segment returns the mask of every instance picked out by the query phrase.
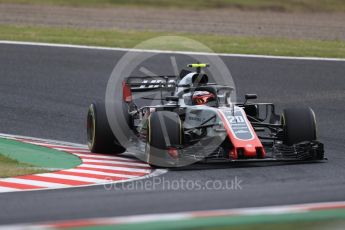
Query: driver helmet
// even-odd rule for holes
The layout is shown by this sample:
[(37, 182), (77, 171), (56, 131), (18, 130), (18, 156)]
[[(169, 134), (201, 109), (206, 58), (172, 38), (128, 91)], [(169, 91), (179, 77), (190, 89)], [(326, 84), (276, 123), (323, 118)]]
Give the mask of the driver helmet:
[(211, 101), (214, 101), (216, 97), (215, 96), (214, 94), (207, 91), (197, 91), (193, 93), (192, 100), (195, 105), (202, 105), (206, 104)]

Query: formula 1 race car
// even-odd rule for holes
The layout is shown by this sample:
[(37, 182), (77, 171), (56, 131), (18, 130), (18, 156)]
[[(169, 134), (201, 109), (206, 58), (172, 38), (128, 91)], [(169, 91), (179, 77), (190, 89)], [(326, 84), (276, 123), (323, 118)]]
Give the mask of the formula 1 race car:
[[(111, 128), (104, 103), (94, 103), (90, 105), (87, 117), (87, 129), (88, 145), (91, 151), (97, 153), (120, 153), (125, 151), (133, 153), (141, 159), (153, 165), (171, 167), (188, 165), (200, 161), (226, 161), (230, 162), (243, 161), (312, 161), (324, 159), (324, 151), (323, 144), (318, 141), (315, 114), (310, 107), (284, 109), (281, 115), (276, 115), (274, 103), (253, 103), (247, 102), (258, 97), (254, 94), (246, 94), (244, 103), (232, 103), (231, 98), (233, 88), (229, 86), (210, 83), (209, 78), (201, 69), (209, 66), (201, 63), (187, 65), (191, 68), (196, 68), (196, 71), (182, 70), (180, 76), (163, 76), (127, 77), (123, 82), (122, 112), (126, 126), (131, 132), (125, 143), (119, 141), (118, 134)], [(133, 98), (136, 94), (150, 92), (155, 97), (143, 97), (139, 103), (143, 104), (140, 108)], [(158, 100), (159, 104), (153, 105), (153, 102)], [(145, 100), (150, 102), (145, 104)]]

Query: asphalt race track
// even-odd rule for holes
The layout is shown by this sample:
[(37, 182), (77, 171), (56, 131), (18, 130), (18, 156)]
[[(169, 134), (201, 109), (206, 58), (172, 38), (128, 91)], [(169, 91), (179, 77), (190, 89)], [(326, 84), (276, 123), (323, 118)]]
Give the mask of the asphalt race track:
[[(345, 62), (334, 61), (266, 59), (238, 57), (224, 57), (223, 60), (230, 69), (235, 81), (240, 98), (245, 92), (258, 94), (259, 101), (276, 102), (279, 109), (296, 105), (310, 105), (316, 113), (320, 140), (325, 143), (326, 155), (329, 159), (327, 163), (288, 164), (200, 165), (181, 170), (173, 170), (159, 177), (164, 181), (185, 180), (193, 180), (203, 184), (210, 180), (217, 180), (221, 183), (238, 178), (241, 182), (242, 189), (230, 190), (167, 189), (163, 183), (150, 190), (138, 187), (135, 191), (123, 188), (108, 191), (102, 186), (57, 190), (0, 194), (0, 224), (96, 217), (101, 217), (196, 210), (233, 208), (345, 200), (345, 77)], [(0, 44), (0, 132), (81, 143), (85, 143), (86, 136), (85, 125), (85, 117), (88, 105), (96, 99), (103, 99), (107, 82), (113, 68), (124, 52), (101, 50), (13, 45)], [(149, 62), (147, 68), (158, 74), (174, 74), (169, 61), (168, 54), (153, 57)], [(180, 69), (190, 61), (185, 57), (176, 55)]]

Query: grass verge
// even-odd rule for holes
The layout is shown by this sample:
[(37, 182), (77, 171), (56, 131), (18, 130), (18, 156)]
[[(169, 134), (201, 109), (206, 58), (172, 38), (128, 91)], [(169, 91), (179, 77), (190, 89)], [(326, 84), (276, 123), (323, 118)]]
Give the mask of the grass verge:
[(39, 169), (29, 164), (21, 163), (17, 161), (10, 158), (4, 156), (0, 154), (0, 178), (11, 177), (15, 176), (32, 174), (39, 173), (44, 173), (49, 171), (43, 169)]
[(239, 225), (232, 227), (229, 226), (217, 228), (202, 228), (199, 230), (254, 230), (252, 229), (259, 230), (289, 230), (293, 229), (308, 230), (320, 230), (337, 229), (341, 229), (342, 225), (343, 227), (345, 223), (345, 221), (341, 220), (326, 220), (322, 221), (305, 221), (282, 223), (266, 223), (262, 224), (246, 225)]
[(269, 10), (273, 11), (302, 12), (345, 12), (345, 2), (342, 0), (300, 0), (296, 1), (276, 0), (214, 0), (210, 1), (200, 0), (192, 0), (188, 1), (182, 0), (173, 0), (175, 1), (167, 0), (0, 0), (0, 3), (9, 3), (32, 4), (57, 5), (79, 7), (111, 7), (124, 6), (147, 7), (181, 8), (186, 9), (209, 9), (232, 8), (246, 10)]
[[(280, 38), (233, 37), (227, 36), (206, 35), (181, 33), (147, 32), (128, 31), (112, 30), (83, 29), (65, 28), (55, 28), (26, 26), (4, 25), (0, 25), (0, 40), (25, 41), (87, 45), (132, 48), (141, 42), (154, 37), (170, 35), (190, 38), (199, 41), (207, 46), (215, 52), (220, 53), (254, 54), (267, 55), (298, 56), (345, 58), (345, 41), (298, 40)], [(156, 43), (149, 48), (154, 49), (184, 51), (198, 51), (202, 52), (203, 50), (188, 49), (188, 45), (182, 44), (177, 44), (173, 39), (167, 40), (163, 43)]]

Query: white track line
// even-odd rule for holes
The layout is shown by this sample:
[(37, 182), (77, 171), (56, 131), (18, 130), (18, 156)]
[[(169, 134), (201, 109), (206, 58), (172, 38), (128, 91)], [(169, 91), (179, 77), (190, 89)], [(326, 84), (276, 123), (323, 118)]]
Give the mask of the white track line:
[(49, 143), (43, 144), (37, 143), (37, 144), (46, 146), (50, 148), (58, 149), (62, 149), (70, 151), (72, 150), (75, 151), (85, 151), (90, 152), (90, 151), (87, 147), (83, 148), (70, 146), (58, 145)]
[(73, 147), (66, 146), (53, 144), (49, 143), (44, 143), (40, 142), (30, 141), (24, 140), (23, 142), (31, 144), (39, 145), (42, 146), (56, 149), (66, 151), (85, 151), (89, 152), (89, 150), (87, 148)]
[(44, 43), (36, 42), (30, 42), (12, 41), (0, 40), (0, 44), (13, 45), (39, 46), (45, 47), (66, 48), (88, 49), (99, 50), (117, 51), (130, 52), (135, 52), (156, 53), (179, 54), (192, 55), (213, 56), (234, 57), (247, 58), (251, 58), (272, 59), (295, 60), (299, 60), (322, 61), (339, 61), (343, 62), (345, 59), (343, 58), (336, 58), (304, 57), (282, 56), (263, 55), (241, 54), (218, 53), (196, 52), (181, 51), (161, 50), (157, 50), (151, 49), (153, 50), (140, 49), (118, 48), (109, 47), (91, 46), (78, 45), (64, 44)]
[(130, 168), (115, 166), (103, 166), (99, 165), (85, 164), (81, 164), (81, 165), (77, 167), (85, 167), (83, 166), (90, 168), (106, 169), (115, 170), (125, 171), (132, 172), (148, 173), (152, 170), (148, 169), (144, 169)]
[[(10, 182), (26, 185), (39, 186), (39, 187), (52, 188), (73, 187), (72, 186), (58, 183), (48, 182), (41, 181), (28, 179), (14, 178), (6, 178), (1, 180), (1, 181)], [(41, 176), (41, 175), (42, 174), (38, 175)]]
[[(44, 139), (35, 137), (31, 137), (19, 135), (14, 135), (2, 133), (0, 133), (0, 137), (10, 138), (13, 139), (17, 139), (17, 138), (30, 140), (35, 141), (41, 141), (45, 143), (48, 143), (62, 145), (66, 147), (77, 147), (87, 149), (87, 146), (82, 144), (75, 143), (63, 141), (48, 139)], [(1, 40), (0, 43), (1, 45)]]
[(77, 153), (74, 152), (83, 153), (89, 154), (87, 153), (90, 153), (91, 155), (90, 150), (86, 149), (79, 149), (75, 148), (75, 149), (64, 147), (66, 148), (60, 147), (52, 147), (55, 149), (61, 151), (67, 151), (76, 155)]
[(140, 162), (139, 160), (125, 157), (108, 156), (95, 154), (89, 153), (91, 154), (84, 153), (86, 154), (82, 153), (77, 153), (73, 151), (70, 151), (70, 153), (71, 153), (82, 158), (83, 157), (90, 157), (102, 159), (117, 159), (121, 160), (120, 159), (136, 162)]
[(87, 159), (83, 159), (83, 162), (86, 163), (105, 163), (114, 164), (118, 164), (126, 166), (144, 166), (148, 167), (148, 165), (143, 163), (139, 163), (138, 161), (138, 163), (126, 162), (118, 160), (116, 161), (117, 160), (110, 161), (112, 160), (101, 160)]
[(5, 192), (20, 191), (22, 190), (20, 189), (18, 189), (6, 187), (0, 186), (0, 193)]
[(141, 161), (135, 159), (129, 158), (125, 155), (122, 157), (106, 158), (101, 158), (94, 156), (84, 156), (76, 155), (84, 161), (85, 160), (92, 160), (107, 161), (114, 162), (118, 161), (130, 163), (140, 163), (146, 165), (148, 165), (147, 164)]
[(116, 177), (131, 178), (135, 178), (139, 176), (125, 174), (115, 173), (109, 173), (98, 171), (83, 169), (70, 169), (68, 170), (64, 170), (64, 172), (68, 172), (83, 173), (98, 175), (103, 176)]
[(40, 174), (40, 176), (50, 178), (61, 179), (65, 179), (77, 181), (82, 182), (96, 183), (100, 183), (111, 182), (105, 178), (103, 179), (99, 179), (87, 177), (77, 176), (68, 175), (52, 173), (43, 173), (45, 174)]

